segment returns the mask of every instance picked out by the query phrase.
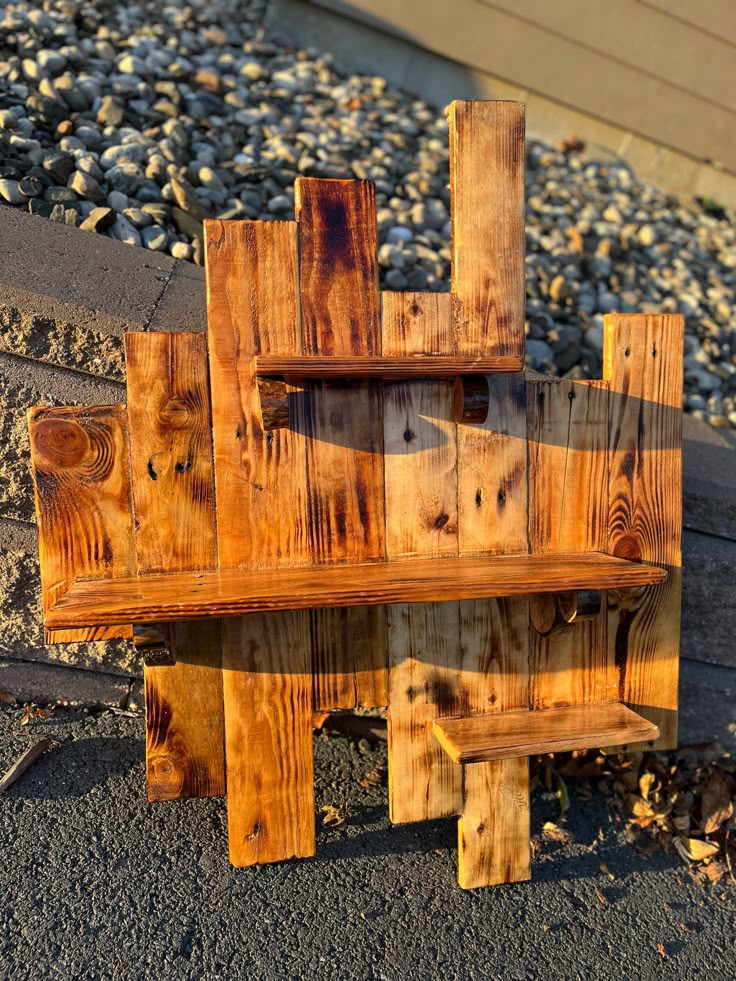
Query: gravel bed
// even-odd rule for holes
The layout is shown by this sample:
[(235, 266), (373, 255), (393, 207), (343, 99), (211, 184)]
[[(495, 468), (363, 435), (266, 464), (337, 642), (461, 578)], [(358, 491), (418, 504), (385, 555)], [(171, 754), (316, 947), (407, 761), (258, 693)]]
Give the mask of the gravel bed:
[[(64, 0), (6, 3), (0, 0), (0, 203), (185, 260), (201, 262), (203, 218), (292, 218), (294, 182), (297, 175), (370, 179), (376, 183), (382, 288), (401, 290), (449, 290), (449, 205), (446, 124), (443, 112), (389, 86), (383, 78), (340, 72), (326, 53), (290, 49), (263, 34), (263, 1), (199, 0), (182, 3)], [(718, 427), (736, 428), (735, 214), (713, 202), (674, 197), (636, 179), (628, 165), (529, 139), (527, 147), (527, 352), (532, 368), (573, 378), (601, 375), (603, 315), (610, 311), (681, 312), (686, 319), (684, 408)]]

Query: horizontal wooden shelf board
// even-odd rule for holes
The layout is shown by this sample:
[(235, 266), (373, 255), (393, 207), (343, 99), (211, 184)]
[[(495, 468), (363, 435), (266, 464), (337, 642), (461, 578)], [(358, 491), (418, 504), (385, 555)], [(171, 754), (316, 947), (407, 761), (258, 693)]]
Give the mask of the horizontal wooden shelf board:
[(618, 746), (656, 740), (659, 735), (659, 728), (618, 701), (552, 708), (532, 711), (519, 710), (462, 718), (448, 718), (434, 721), (434, 734), (455, 764), (466, 764), (609, 746)]
[(384, 357), (378, 356), (314, 356), (288, 357), (264, 355), (256, 358), (256, 375), (260, 377), (289, 377), (307, 379), (375, 378), (395, 381), (411, 379), (450, 378), (465, 374), (486, 374), (523, 371), (524, 365), (523, 358), (508, 356), (476, 357), (421, 355)]
[(46, 615), (46, 628), (65, 628), (123, 622), (137, 623), (240, 615), (268, 611), (445, 601), (588, 589), (624, 588), (657, 584), (666, 578), (666, 572), (658, 566), (636, 563), (598, 552), (582, 553), (398, 560), (359, 564), (243, 571), (193, 572), (97, 580), (77, 580)]

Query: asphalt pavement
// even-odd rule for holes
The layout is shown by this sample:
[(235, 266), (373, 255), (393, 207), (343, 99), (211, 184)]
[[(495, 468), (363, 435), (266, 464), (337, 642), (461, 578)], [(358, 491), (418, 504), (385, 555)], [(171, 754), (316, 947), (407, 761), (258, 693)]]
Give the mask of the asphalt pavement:
[[(533, 862), (533, 882), (465, 893), (456, 884), (456, 821), (394, 827), (388, 823), (385, 785), (360, 785), (360, 780), (385, 760), (385, 744), (366, 744), (345, 736), (315, 735), (316, 806), (345, 806), (349, 815), (343, 826), (319, 829), (315, 859), (237, 870), (228, 866), (224, 799), (146, 804), (143, 718), (65, 711), (21, 727), (21, 708), (0, 710), (0, 773), (35, 740), (49, 735), (61, 742), (0, 796), (0, 978), (129, 979), (380, 979), (547, 979), (667, 978), (730, 981), (736, 976), (736, 888), (698, 884), (679, 858), (659, 852), (647, 858), (625, 841), (624, 831), (599, 794), (587, 800), (572, 794), (568, 823), (572, 843), (544, 842)], [(532, 800), (532, 834), (540, 840), (543, 821), (557, 819), (558, 801), (537, 791)]]

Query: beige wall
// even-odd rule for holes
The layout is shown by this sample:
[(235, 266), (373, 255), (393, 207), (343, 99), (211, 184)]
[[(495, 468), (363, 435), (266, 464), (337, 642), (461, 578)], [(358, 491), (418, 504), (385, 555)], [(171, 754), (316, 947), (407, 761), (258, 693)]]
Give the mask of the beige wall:
[[(530, 132), (534, 132), (534, 106), (548, 125), (550, 106), (560, 107), (557, 136), (567, 123), (607, 136), (601, 141), (625, 157), (628, 150), (636, 167), (645, 162), (661, 172), (674, 165), (684, 190), (705, 194), (731, 184), (716, 178), (736, 173), (736, 0), (313, 0), (308, 6), (331, 10), (426, 52), (431, 52), (466, 70), (470, 78), (484, 76), (521, 93), (530, 108)], [(715, 181), (703, 181), (703, 166), (715, 172)]]

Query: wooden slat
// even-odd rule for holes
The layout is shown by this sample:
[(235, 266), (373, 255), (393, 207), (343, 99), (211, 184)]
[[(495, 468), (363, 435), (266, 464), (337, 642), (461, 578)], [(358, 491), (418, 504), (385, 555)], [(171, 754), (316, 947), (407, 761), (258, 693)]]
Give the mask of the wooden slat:
[[(436, 378), (448, 379), (460, 374), (489, 374), (495, 372), (519, 371), (523, 369), (523, 358), (511, 357), (462, 357), (430, 355), (409, 357), (385, 356), (390, 353), (384, 347), (384, 356), (337, 356), (286, 357), (262, 356), (257, 359), (256, 370), (257, 377), (291, 377), (305, 379), (377, 378), (387, 381), (403, 381)], [(428, 297), (441, 297), (444, 321), (448, 329), (452, 330), (450, 299), (447, 294), (427, 294)], [(395, 294), (404, 297), (410, 297), (416, 294)], [(433, 300), (427, 299), (424, 304), (434, 304)]]
[(595, 748), (612, 743), (622, 744), (657, 738), (657, 727), (619, 702), (605, 702), (595, 705), (568, 706), (535, 711), (512, 711), (472, 717), (439, 719), (434, 724), (434, 733), (443, 747), (455, 764), (474, 764), (517, 757)]
[(290, 222), (207, 221), (205, 227), (207, 256), (208, 340), (212, 397), (213, 435), (218, 515), (218, 555), (221, 569), (264, 567), (296, 564), (305, 557), (306, 518), (303, 438), (288, 428), (265, 434), (260, 425), (260, 407), (253, 359), (262, 350), (291, 354), (301, 350), (298, 309), (296, 224)]
[(452, 291), (458, 302), (457, 354), (523, 358), (524, 350), (524, 108), (522, 103), (456, 101), (450, 104), (449, 118), (452, 249)]
[[(461, 774), (449, 765), (432, 736), (431, 725), (435, 717), (454, 713), (462, 700), (456, 681), (458, 664), (461, 660), (459, 606), (454, 602), (413, 605), (402, 604), (388, 607), (389, 691), (388, 729), (389, 801), (391, 821), (398, 823), (437, 818), (457, 813), (461, 799)], [(384, 437), (386, 500), (386, 543), (389, 559), (457, 557), (457, 428), (452, 422), (452, 385), (446, 381), (417, 381), (387, 385), (384, 391)], [(386, 293), (382, 297), (383, 352), (394, 357), (435, 351), (454, 352), (452, 300), (448, 294)]]
[[(304, 397), (296, 401), (295, 428), (306, 437), (306, 468), (309, 551), (315, 563), (355, 562), (385, 559), (382, 436), (382, 391), (376, 382), (360, 381), (347, 385), (326, 382), (306, 384)], [(295, 201), (299, 232), (299, 274), (301, 309), (301, 337), (304, 355), (339, 357), (377, 355), (381, 354), (375, 202), (373, 185), (368, 182), (300, 179), (295, 183)], [(386, 691), (385, 628), (382, 611), (358, 609), (325, 615), (317, 609), (312, 615), (312, 636), (319, 645), (313, 655), (315, 708), (350, 708)], [(353, 672), (355, 680), (352, 693), (346, 677)], [(346, 637), (351, 638), (351, 647), (345, 648)]]
[[(131, 576), (135, 571), (135, 562), (127, 428), (124, 405), (93, 407), (31, 408), (28, 415), (38, 529), (43, 611), (46, 615), (77, 577)], [(132, 624), (126, 619), (122, 622), (114, 620), (91, 626), (59, 630), (46, 625), (45, 643), (64, 643), (132, 637)]]
[(609, 550), (613, 555), (662, 563), (668, 570), (667, 582), (651, 590), (609, 598), (608, 644), (617, 670), (620, 699), (661, 729), (660, 749), (676, 747), (681, 574), (682, 497), (681, 486), (683, 317), (666, 315), (610, 315), (604, 324), (604, 376), (610, 383), (609, 518)]
[(141, 623), (212, 616), (238, 616), (251, 613), (328, 607), (435, 602), (562, 592), (581, 589), (602, 589), (652, 585), (663, 581), (666, 574), (659, 566), (638, 563), (600, 553), (562, 553), (554, 555), (519, 555), (413, 560), (272, 570), (237, 570), (214, 573), (186, 573), (76, 582), (48, 614), (47, 621), (51, 627), (75, 627), (128, 619)]
[[(137, 569), (142, 574), (213, 570), (217, 569), (215, 503), (206, 343), (205, 334), (137, 332), (125, 335), (128, 412), (136, 525), (135, 534)], [(225, 788), (220, 622), (215, 620), (175, 625), (175, 665), (144, 666), (147, 740), (147, 786), (149, 801), (223, 795)]]
[[(453, 102), (449, 110), (452, 271), (458, 354), (524, 356), (524, 106), (516, 102)], [(508, 376), (489, 376), (489, 409), (484, 423), (458, 425), (458, 478), (459, 554), (462, 558), (479, 553), (498, 555), (528, 552), (527, 511), (526, 385), (522, 371)], [(524, 759), (491, 763), (464, 774), (462, 812), (458, 827), (459, 882), (465, 888), (529, 878), (528, 764)], [(463, 668), (462, 683), (473, 682), (475, 697), (466, 711), (479, 714), (528, 707), (528, 597), (487, 602), (461, 602), (460, 610)], [(489, 805), (489, 790), (495, 797)]]
[[(530, 547), (533, 553), (546, 553), (606, 550), (608, 540), (608, 385), (603, 382), (578, 382), (549, 379), (530, 383), (528, 387), (529, 465), (529, 529)], [(553, 706), (600, 702), (617, 698), (616, 687), (608, 689), (613, 676), (606, 645), (607, 604), (603, 595), (600, 613), (579, 623), (575, 622), (546, 636), (540, 634), (533, 624), (530, 629), (530, 703), (532, 708), (543, 709)]]
[(226, 710), (226, 740), (230, 861), (237, 867), (315, 854), (315, 826), (312, 748), (311, 674), (308, 613), (304, 612), (266, 615), (223, 621), (223, 682)]
[[(296, 225), (290, 222), (211, 222), (205, 224), (209, 351), (213, 413), (219, 563), (221, 569), (270, 570), (277, 566), (303, 563), (308, 558), (303, 438), (289, 429), (267, 434), (262, 430), (254, 358), (263, 351), (292, 354), (301, 350), (298, 313)], [(286, 612), (282, 616), (248, 617), (223, 624), (223, 673), (230, 856), (234, 866), (278, 860), (314, 852), (314, 816), (309, 665), (311, 648), (307, 615)], [(242, 574), (260, 578), (258, 570)]]

